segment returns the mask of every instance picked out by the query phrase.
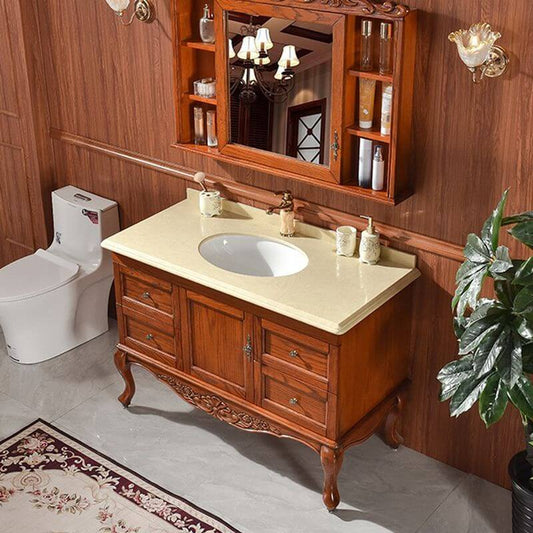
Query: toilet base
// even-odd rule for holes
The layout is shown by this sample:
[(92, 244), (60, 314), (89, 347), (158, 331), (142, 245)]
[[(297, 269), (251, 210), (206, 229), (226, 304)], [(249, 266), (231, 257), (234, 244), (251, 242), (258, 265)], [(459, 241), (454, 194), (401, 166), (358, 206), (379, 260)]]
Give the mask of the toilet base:
[(107, 312), (109, 292), (112, 284), (112, 277), (107, 277), (81, 289), (86, 279), (81, 278), (50, 292), (25, 300), (0, 304), (0, 324), (4, 333), (8, 354), (12, 360), (20, 364), (33, 364), (45, 361), (62, 354), (103, 334), (109, 329)]

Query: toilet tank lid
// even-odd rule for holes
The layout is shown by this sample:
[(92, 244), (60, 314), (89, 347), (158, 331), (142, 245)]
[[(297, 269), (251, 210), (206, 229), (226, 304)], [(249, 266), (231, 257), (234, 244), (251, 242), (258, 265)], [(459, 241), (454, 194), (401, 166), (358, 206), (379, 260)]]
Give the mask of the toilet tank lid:
[(70, 185), (52, 192), (52, 194), (73, 205), (79, 206), (90, 210), (104, 212), (117, 206), (116, 202), (88, 192)]
[(79, 265), (72, 263), (45, 250), (39, 249), (35, 254), (24, 257), (0, 269), (0, 302), (15, 301), (33, 297), (53, 290), (71, 281), (78, 274)]

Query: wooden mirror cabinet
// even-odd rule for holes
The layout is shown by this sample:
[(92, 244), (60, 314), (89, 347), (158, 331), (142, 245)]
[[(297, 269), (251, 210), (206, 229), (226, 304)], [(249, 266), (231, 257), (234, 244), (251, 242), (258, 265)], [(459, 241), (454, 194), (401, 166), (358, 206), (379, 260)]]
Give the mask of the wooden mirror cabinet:
[[(173, 0), (175, 71), (175, 100), (177, 127), (176, 146), (223, 161), (293, 180), (303, 181), (329, 189), (394, 205), (412, 194), (409, 166), (411, 141), (411, 126), (416, 36), (416, 11), (392, 2), (381, 3), (370, 0), (266, 0), (259, 2), (248, 0)], [(310, 73), (310, 56), (321, 57), (328, 70), (326, 95), (313, 102), (281, 108), (277, 99), (273, 104), (262, 96), (243, 117), (242, 106), (236, 107), (232, 74), (241, 59), (230, 56), (229, 37), (233, 35), (232, 42), (241, 46), (248, 26), (257, 28), (270, 22), (274, 47), (282, 48), (278, 41), (294, 44), (299, 59)], [(373, 151), (380, 144), (385, 162), (384, 188), (380, 191), (358, 186), (359, 145), (362, 139), (371, 140)], [(193, 109), (202, 108), (204, 115), (210, 110), (216, 112), (217, 147), (195, 142)], [(359, 128), (359, 89), (363, 79), (376, 82), (373, 128)], [(391, 73), (380, 74), (377, 66), (381, 21), (392, 25)], [(372, 47), (375, 66), (370, 70), (363, 70), (360, 65), (362, 25), (365, 20), (373, 21)], [(300, 125), (320, 150), (313, 163), (294, 148), (299, 134), (290, 138), (296, 124)], [(199, 36), (199, 24), (205, 2), (214, 16), (215, 43), (203, 43)], [(382, 135), (380, 131), (383, 86), (392, 85), (392, 99), (390, 135)], [(216, 96), (194, 94), (194, 81), (206, 78), (216, 79)], [(281, 50), (276, 50), (268, 67), (258, 68), (257, 75), (273, 76)], [(237, 120), (248, 123), (248, 135), (235, 135)], [(299, 67), (294, 68), (297, 82), (306, 77)], [(329, 47), (330, 59), (324, 59), (325, 42)], [(243, 35), (234, 34), (240, 20)], [(264, 135), (264, 141), (253, 140), (253, 135)], [(310, 120), (297, 122), (306, 115)], [(300, 140), (303, 147), (309, 140)], [(269, 106), (276, 109), (269, 114)]]

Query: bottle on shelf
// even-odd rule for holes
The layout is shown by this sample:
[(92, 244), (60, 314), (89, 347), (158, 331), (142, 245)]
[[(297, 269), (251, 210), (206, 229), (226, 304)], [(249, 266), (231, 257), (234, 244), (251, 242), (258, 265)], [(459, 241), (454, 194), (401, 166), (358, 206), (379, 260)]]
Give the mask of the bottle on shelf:
[(207, 136), (207, 145), (210, 147), (217, 147), (218, 144), (216, 132), (216, 112), (213, 110), (208, 110), (206, 114)]
[(373, 67), (372, 46), (372, 20), (362, 20), (361, 37), (361, 49), (360, 66), (360, 70), (365, 71), (371, 71)]
[(388, 74), (392, 73), (392, 23), (382, 22), (380, 25), (380, 36), (379, 59), (379, 74)]
[(361, 138), (359, 148), (358, 177), (358, 183), (360, 187), (367, 188), (371, 188), (372, 182), (372, 141), (370, 140)]
[(200, 37), (202, 42), (210, 44), (215, 42), (215, 36), (214, 21), (208, 4), (205, 4), (203, 11), (203, 15), (200, 19), (199, 24)]
[(359, 78), (359, 127), (362, 129), (371, 129), (373, 125), (374, 110), (376, 86), (376, 81), (371, 79)]
[(380, 131), (381, 135), (387, 136), (391, 134), (391, 120), (392, 108), (393, 92), (393, 88), (392, 84), (383, 84), (382, 100), (381, 115), (381, 124)]
[(372, 189), (376, 191), (380, 191), (384, 189), (385, 162), (383, 156), (382, 149), (382, 145), (377, 145), (375, 148), (372, 167)]
[(205, 145), (206, 143), (205, 131), (204, 122), (204, 112), (202, 107), (194, 107), (193, 113), (194, 115), (194, 141), (196, 145)]

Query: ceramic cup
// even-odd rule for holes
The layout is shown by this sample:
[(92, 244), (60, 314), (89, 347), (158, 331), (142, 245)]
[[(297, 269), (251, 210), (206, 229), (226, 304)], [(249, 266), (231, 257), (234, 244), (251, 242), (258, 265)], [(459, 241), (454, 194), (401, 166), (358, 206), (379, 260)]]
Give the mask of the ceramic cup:
[(212, 217), (220, 215), (222, 211), (222, 200), (219, 191), (208, 191), (210, 192), (201, 191), (199, 197), (199, 206), (201, 215), (205, 217)]
[(336, 229), (336, 251), (337, 255), (346, 256), (350, 257), (354, 255), (356, 246), (356, 235), (357, 231), (355, 227), (349, 226), (342, 226)]

